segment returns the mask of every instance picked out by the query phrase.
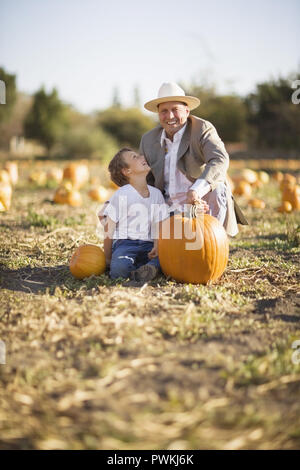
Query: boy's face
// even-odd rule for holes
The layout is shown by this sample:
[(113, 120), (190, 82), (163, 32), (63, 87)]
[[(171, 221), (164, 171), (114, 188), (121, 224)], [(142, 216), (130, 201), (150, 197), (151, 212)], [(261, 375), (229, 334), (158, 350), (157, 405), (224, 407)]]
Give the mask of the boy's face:
[(126, 177), (131, 177), (135, 175), (145, 174), (146, 175), (150, 172), (150, 168), (146, 161), (144, 156), (137, 153), (133, 151), (128, 151), (123, 154), (123, 159), (126, 163), (127, 164), (127, 168), (123, 169), (122, 171)]

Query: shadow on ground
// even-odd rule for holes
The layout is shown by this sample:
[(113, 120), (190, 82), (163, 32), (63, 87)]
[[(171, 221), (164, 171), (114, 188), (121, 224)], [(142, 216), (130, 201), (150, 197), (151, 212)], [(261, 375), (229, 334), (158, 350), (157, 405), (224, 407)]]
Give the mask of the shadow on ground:
[(65, 281), (69, 274), (69, 268), (65, 265), (59, 265), (52, 267), (26, 267), (15, 270), (3, 269), (0, 268), (0, 287), (13, 291), (17, 291), (36, 294), (39, 293), (45, 293), (46, 289), (53, 288), (62, 285)]

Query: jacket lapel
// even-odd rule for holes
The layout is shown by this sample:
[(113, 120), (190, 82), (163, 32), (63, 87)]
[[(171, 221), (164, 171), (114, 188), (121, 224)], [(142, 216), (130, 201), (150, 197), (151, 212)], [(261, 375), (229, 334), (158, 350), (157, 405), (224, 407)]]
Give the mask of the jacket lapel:
[(164, 189), (164, 174), (165, 154), (165, 150), (164, 146), (165, 145), (161, 146), (160, 139), (161, 133), (160, 133), (157, 140), (155, 142), (153, 146), (153, 151), (154, 159), (152, 165), (152, 170), (154, 174), (155, 180), (155, 186), (161, 190), (162, 192)]

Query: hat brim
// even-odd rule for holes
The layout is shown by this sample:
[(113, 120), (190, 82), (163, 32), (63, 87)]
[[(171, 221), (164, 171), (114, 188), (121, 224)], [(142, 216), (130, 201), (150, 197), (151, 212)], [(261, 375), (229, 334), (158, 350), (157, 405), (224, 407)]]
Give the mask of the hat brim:
[(145, 109), (146, 109), (152, 112), (158, 113), (158, 105), (165, 102), (177, 101), (185, 103), (189, 108), (191, 110), (195, 109), (196, 108), (200, 105), (200, 101), (198, 98), (190, 96), (170, 96), (168, 97), (164, 97), (155, 99), (148, 102), (144, 105)]

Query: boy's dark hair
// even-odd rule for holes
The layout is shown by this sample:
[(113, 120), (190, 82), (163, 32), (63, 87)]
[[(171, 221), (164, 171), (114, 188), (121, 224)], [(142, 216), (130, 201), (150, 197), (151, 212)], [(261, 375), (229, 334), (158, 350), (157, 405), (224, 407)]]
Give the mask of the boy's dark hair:
[(126, 177), (122, 172), (121, 170), (125, 168), (128, 168), (128, 166), (124, 160), (123, 156), (125, 152), (130, 152), (133, 150), (132, 149), (124, 147), (113, 157), (109, 164), (108, 169), (110, 173), (111, 179), (114, 183), (121, 187), (122, 186), (128, 184), (128, 181)]

